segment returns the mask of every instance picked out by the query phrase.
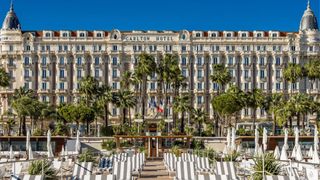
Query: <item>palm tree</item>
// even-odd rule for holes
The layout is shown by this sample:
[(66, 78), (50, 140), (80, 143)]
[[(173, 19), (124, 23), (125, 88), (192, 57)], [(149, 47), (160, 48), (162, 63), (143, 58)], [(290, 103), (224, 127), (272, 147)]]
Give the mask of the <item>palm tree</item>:
[(202, 110), (204, 109), (198, 108), (196, 109), (192, 109), (192, 117), (195, 122), (198, 123), (198, 131), (200, 137), (201, 135), (201, 126), (205, 121), (207, 117), (207, 114)]
[[(297, 126), (300, 127), (300, 123), (301, 115), (304, 115), (311, 111), (311, 108), (312, 102), (309, 96), (305, 94), (300, 93), (291, 97), (287, 103), (288, 107), (290, 108), (291, 112), (293, 112), (297, 119)], [(304, 121), (302, 127), (304, 128)]]
[(90, 105), (95, 98), (99, 90), (99, 83), (94, 77), (90, 76), (86, 76), (85, 78), (81, 79), (80, 84), (79, 92), (82, 98), (87, 106), (91, 106)]
[(314, 84), (315, 80), (320, 79), (320, 59), (310, 59), (308, 63), (305, 65), (306, 75), (309, 79), (311, 84), (314, 89)]
[(289, 63), (289, 65), (285, 68), (283, 72), (283, 76), (285, 80), (291, 83), (291, 91), (290, 93), (292, 96), (293, 92), (293, 84), (297, 82), (303, 75), (303, 70), (301, 66), (297, 64)]
[(32, 110), (34, 109), (33, 105), (34, 105), (33, 101), (34, 101), (33, 99), (27, 96), (21, 96), (23, 97), (14, 100), (12, 104), (12, 106), (15, 111), (20, 119), (19, 126), (19, 137), (22, 133), (25, 137), (26, 133), (26, 117), (31, 115)]
[(57, 119), (57, 112), (55, 106), (51, 105), (47, 103), (42, 103), (44, 104), (44, 108), (41, 111), (41, 124), (40, 129), (43, 129), (44, 125), (43, 126), (44, 120), (53, 120)]
[(128, 109), (129, 115), (129, 124), (131, 127), (131, 113), (130, 109), (134, 107), (136, 104), (136, 98), (133, 91), (128, 90), (121, 90), (117, 92), (114, 97), (114, 102), (117, 107), (122, 109), (122, 113), (123, 123), (124, 125), (126, 122), (126, 113)]
[(34, 90), (25, 88), (26, 87), (21, 87), (19, 88), (14, 90), (13, 97), (12, 96), (13, 100), (14, 100), (18, 99), (22, 97), (25, 97), (36, 98), (36, 94)]
[(10, 82), (10, 77), (8, 73), (6, 72), (4, 68), (0, 68), (0, 87), (5, 87), (9, 86)]
[(268, 95), (265, 99), (265, 100), (263, 104), (264, 109), (266, 110), (268, 114), (274, 114), (273, 121), (273, 133), (275, 136), (276, 132), (276, 128), (277, 122), (275, 114), (278, 109), (284, 105), (284, 98), (283, 94), (278, 93), (274, 93), (276, 94)]
[(104, 108), (104, 117), (105, 127), (108, 127), (108, 123), (109, 115), (110, 113), (108, 108), (110, 103), (113, 101), (113, 97), (112, 88), (108, 86), (104, 85), (105, 86), (100, 87), (100, 91), (98, 103), (100, 106)]
[(262, 91), (263, 90), (255, 88), (248, 92), (246, 94), (247, 98), (247, 102), (246, 103), (247, 107), (251, 107), (253, 110), (253, 125), (252, 129), (254, 129), (256, 121), (256, 109), (260, 107), (260, 108), (263, 107), (263, 103), (265, 102), (265, 96)]
[[(213, 66), (213, 74), (211, 75), (210, 76), (211, 81), (218, 84), (219, 85), (218, 87), (217, 94), (219, 95), (221, 91), (224, 91), (225, 87), (225, 85), (229, 83), (232, 79), (232, 77), (230, 73), (226, 67), (222, 64), (217, 64)], [(218, 135), (219, 121), (219, 119), (215, 112), (214, 114), (215, 120), (214, 130), (216, 134), (217, 135)]]
[(122, 76), (121, 79), (120, 83), (121, 87), (127, 89), (129, 88), (131, 84), (137, 84), (139, 81), (133, 72), (129, 71), (125, 71)]
[(181, 115), (181, 124), (180, 129), (181, 133), (184, 133), (184, 120), (185, 112), (189, 111), (191, 107), (190, 106), (190, 97), (186, 95), (182, 95), (177, 97), (174, 99), (173, 105), (173, 109), (176, 113), (180, 113)]
[(144, 120), (146, 103), (147, 86), (148, 76), (152, 75), (153, 71), (154, 73), (156, 69), (156, 64), (153, 56), (145, 53), (143, 53), (139, 55), (139, 59), (138, 64), (135, 70), (136, 77), (139, 79), (140, 85), (140, 93), (141, 97), (140, 101), (142, 109), (142, 116)]

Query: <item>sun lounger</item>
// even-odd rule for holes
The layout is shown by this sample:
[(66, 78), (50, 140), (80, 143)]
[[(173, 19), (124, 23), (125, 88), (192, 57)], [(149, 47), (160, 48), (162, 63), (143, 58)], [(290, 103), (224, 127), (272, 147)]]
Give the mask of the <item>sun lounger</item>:
[(216, 162), (215, 173), (218, 175), (229, 175), (231, 179), (237, 179), (236, 173), (236, 169), (234, 163), (235, 162)]
[(127, 161), (129, 162), (121, 162), (117, 161), (119, 162), (114, 162), (114, 166), (112, 174), (116, 177), (116, 180), (130, 180), (132, 179), (131, 166), (131, 162)]
[(208, 175), (198, 175), (198, 180), (226, 180), (230, 179), (228, 175), (212, 175), (206, 174)]
[(75, 163), (73, 171), (72, 177), (77, 177), (79, 178), (85, 175), (89, 175), (92, 174), (93, 163), (91, 162), (82, 162), (80, 163)]
[(11, 178), (11, 180), (42, 180), (44, 179), (42, 175), (26, 175), (16, 176), (12, 175)]
[(176, 175), (174, 179), (177, 180), (196, 180), (194, 164), (193, 162), (179, 161), (176, 164)]
[(202, 172), (209, 172), (213, 170), (210, 168), (209, 159), (206, 157), (197, 157), (196, 159), (196, 163), (195, 161), (196, 165), (197, 171)]
[(83, 180), (115, 180), (115, 179), (114, 175), (85, 175), (80, 179)]
[(265, 180), (299, 180), (299, 178), (292, 176), (282, 176), (278, 175), (280, 176), (266, 176)]

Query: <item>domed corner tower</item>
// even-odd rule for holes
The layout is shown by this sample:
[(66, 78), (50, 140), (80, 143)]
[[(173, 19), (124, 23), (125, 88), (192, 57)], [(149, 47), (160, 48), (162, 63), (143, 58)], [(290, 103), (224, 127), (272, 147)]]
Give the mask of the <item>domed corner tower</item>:
[(12, 2), (10, 8), (3, 22), (2, 27), (0, 31), (1, 43), (1, 51), (17, 51), (21, 50), (22, 34), (21, 29), (21, 25), (19, 20), (14, 10), (14, 7)]
[(301, 41), (302, 40), (305, 42), (311, 42), (309, 43), (316, 42), (320, 42), (320, 36), (317, 18), (312, 10), (310, 6), (310, 1), (308, 1), (307, 8), (304, 12), (303, 16), (302, 16), (299, 29), (299, 33), (301, 37)]

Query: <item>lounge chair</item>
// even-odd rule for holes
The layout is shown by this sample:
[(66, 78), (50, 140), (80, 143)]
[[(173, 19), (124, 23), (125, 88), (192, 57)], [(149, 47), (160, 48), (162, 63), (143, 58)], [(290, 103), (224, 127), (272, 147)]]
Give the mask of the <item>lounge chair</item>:
[(299, 178), (292, 176), (285, 176), (275, 175), (273, 176), (266, 176), (265, 180), (299, 180)]
[(236, 174), (236, 170), (234, 162), (216, 162), (216, 164), (215, 171), (216, 175), (229, 175), (231, 179), (238, 179)]
[(196, 165), (197, 171), (202, 172), (209, 172), (213, 170), (210, 168), (209, 159), (206, 157), (197, 157), (196, 160)]
[(131, 180), (132, 178), (131, 166), (131, 162), (129, 161), (125, 162), (121, 162), (117, 161), (119, 162), (114, 162), (114, 165), (112, 173), (116, 178), (116, 180)]
[(44, 179), (42, 175), (25, 175), (17, 176), (11, 175), (11, 180), (42, 180)]
[(83, 162), (79, 163), (75, 163), (73, 171), (72, 177), (76, 179), (77, 178), (79, 178), (85, 175), (89, 175), (92, 174), (93, 163), (91, 162)]
[(80, 179), (83, 180), (115, 180), (115, 179), (114, 175), (85, 175)]
[(174, 179), (177, 180), (196, 180), (197, 178), (195, 174), (194, 162), (179, 161), (176, 164), (176, 175)]
[(226, 180), (230, 179), (228, 175), (211, 175), (207, 174), (205, 175), (198, 175), (198, 180)]

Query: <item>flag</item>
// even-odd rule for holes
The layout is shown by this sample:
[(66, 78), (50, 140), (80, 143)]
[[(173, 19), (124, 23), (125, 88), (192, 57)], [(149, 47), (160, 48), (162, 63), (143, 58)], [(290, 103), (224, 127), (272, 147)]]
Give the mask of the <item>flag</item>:
[(163, 107), (163, 103), (161, 99), (158, 107), (157, 105), (157, 112), (163, 113), (164, 111)]

